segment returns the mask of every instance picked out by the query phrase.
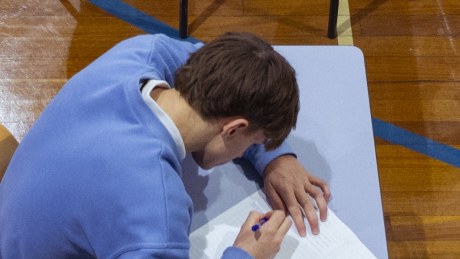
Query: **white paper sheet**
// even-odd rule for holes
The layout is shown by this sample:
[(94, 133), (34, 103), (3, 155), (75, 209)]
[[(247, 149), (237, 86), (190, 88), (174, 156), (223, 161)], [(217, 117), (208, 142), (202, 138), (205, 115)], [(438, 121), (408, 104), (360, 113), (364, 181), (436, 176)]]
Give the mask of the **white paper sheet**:
[[(300, 237), (295, 228), (294, 223), (282, 243), (280, 252), (275, 258), (283, 259), (290, 258), (327, 258), (331, 259), (336, 258), (361, 258), (365, 259), (370, 258), (376, 258), (369, 250), (343, 222), (329, 208), (328, 213), (328, 220), (325, 222), (320, 222), (320, 235), (313, 235), (308, 227), (306, 237)], [(190, 236), (191, 245), (190, 254), (190, 258), (194, 259), (198, 259), (206, 258), (211, 259), (220, 258), (226, 248), (232, 245), (242, 225), (251, 211), (256, 210), (260, 212), (265, 212), (271, 210), (265, 199), (264, 193), (260, 190), (255, 193), (193, 232)]]

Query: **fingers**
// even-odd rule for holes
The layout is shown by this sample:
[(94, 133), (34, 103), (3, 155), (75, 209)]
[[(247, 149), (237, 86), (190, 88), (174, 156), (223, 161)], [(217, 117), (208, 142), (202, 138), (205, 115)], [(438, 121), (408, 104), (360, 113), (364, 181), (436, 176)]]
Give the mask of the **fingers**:
[(314, 196), (316, 197), (312, 197), (315, 199), (317, 207), (319, 211), (320, 216), (320, 220), (324, 222), (327, 220), (327, 202), (322, 194), (318, 195)]
[[(276, 209), (281, 209), (290, 214), (298, 232), (300, 236), (306, 236), (306, 228), (301, 207), (300, 209), (299, 204), (303, 204), (302, 201), (298, 201), (297, 193), (301, 192), (305, 194), (303, 190), (294, 192), (288, 191), (282, 192), (280, 197), (277, 192), (273, 190), (272, 192), (267, 194), (272, 202), (272, 206)], [(266, 188), (267, 192), (271, 188)], [(304, 198), (308, 198), (305, 196), (304, 194)]]
[[(316, 210), (311, 200), (310, 196), (306, 193), (305, 193), (301, 196), (305, 197), (300, 201), (299, 202), (303, 209), (311, 230), (314, 235), (319, 234), (319, 225), (318, 218), (316, 212)], [(302, 220), (303, 222), (303, 217)]]
[(296, 203), (295, 207), (291, 207), (288, 209), (293, 221), (300, 236), (305, 237), (306, 235), (306, 228), (302, 211), (298, 205)]
[[(255, 258), (273, 258), (279, 250), (284, 237), (289, 229), (289, 221), (286, 223), (286, 214), (282, 211), (273, 211), (263, 214), (254, 211), (249, 214), (234, 242), (234, 246), (243, 249)], [(252, 227), (255, 223), (261, 225), (255, 232)], [(261, 220), (268, 217), (268, 220)]]
[(310, 183), (320, 188), (322, 192), (322, 196), (323, 196), (326, 202), (329, 202), (331, 195), (330, 189), (328, 184), (323, 180), (315, 176), (310, 176)]
[(284, 237), (287, 233), (291, 227), (292, 223), (292, 221), (287, 217), (285, 217), (285, 218), (282, 225), (281, 224), (280, 230), (280, 234)]
[(271, 162), (267, 167), (264, 175), (265, 191), (270, 201), (273, 208), (277, 209), (281, 209), (290, 214), (300, 236), (306, 236), (306, 224), (309, 224), (313, 234), (319, 234), (319, 220), (326, 221), (327, 217), (327, 204), (331, 197), (329, 186), (325, 181), (312, 175), (302, 167), (300, 163), (293, 157), (288, 156), (281, 157)]
[(274, 236), (274, 240), (278, 240), (280, 243), (289, 230), (292, 224), (292, 222), (286, 215), (284, 211), (276, 210), (267, 213), (262, 217), (270, 219), (264, 224), (260, 227), (260, 231), (270, 233)]
[(263, 228), (268, 229), (266, 228), (270, 228), (274, 230), (278, 230), (286, 218), (286, 214), (282, 211), (278, 210), (273, 210), (275, 211), (270, 211), (263, 215), (262, 218), (268, 218), (268, 220), (265, 224), (261, 226), (261, 230)]
[[(319, 234), (320, 231), (317, 210), (319, 210), (319, 216), (322, 222), (327, 221), (327, 202), (323, 195), (323, 192), (317, 187), (311, 184), (306, 183), (304, 188), (294, 190), (294, 192), (286, 192), (282, 197), (287, 208), (287, 212), (290, 214), (300, 236), (306, 236), (306, 228), (304, 218), (306, 218), (313, 234)], [(317, 208), (314, 208), (316, 204)]]
[(242, 227), (242, 229), (251, 229), (252, 226), (259, 223), (262, 218), (263, 218), (263, 214), (260, 213), (256, 211), (251, 211), (246, 220), (243, 224)]
[[(260, 228), (264, 227), (265, 228), (271, 227), (273, 230), (277, 230), (281, 226), (283, 222), (286, 218), (286, 214), (282, 211), (278, 210), (273, 210), (275, 211), (270, 211), (264, 214), (262, 214), (256, 211), (251, 211), (246, 220), (243, 224), (242, 227), (244, 229), (250, 229), (256, 224), (261, 224)], [(262, 224), (260, 223), (263, 222)]]
[[(288, 209), (293, 221), (300, 236), (305, 237), (306, 235), (306, 227), (304, 219), (304, 214), (300, 206), (306, 211), (308, 211), (304, 209), (314, 209), (310, 202), (309, 201), (309, 196), (305, 194), (304, 190), (301, 192), (296, 192), (296, 197), (291, 204), (288, 205)], [(311, 206), (310, 208), (308, 207)]]
[(265, 188), (265, 192), (270, 201), (272, 207), (276, 210), (281, 210), (286, 212), (287, 210), (282, 199), (278, 194), (274, 187), (270, 184), (266, 184)]
[[(306, 184), (305, 187), (305, 191), (313, 198), (320, 213), (320, 218), (323, 222), (327, 220), (327, 204), (328, 198), (330, 195), (329, 189), (326, 183), (324, 181), (324, 188), (319, 187), (312, 184)], [(328, 197), (324, 197), (326, 196), (322, 190), (324, 189), (328, 191)], [(323, 182), (322, 180), (316, 179), (319, 182)]]
[(316, 202), (318, 207), (320, 219), (323, 223), (324, 222), (327, 220), (327, 205), (324, 199), (318, 199)]
[(279, 240), (283, 240), (287, 233), (290, 229), (292, 224), (292, 222), (289, 217), (285, 217), (282, 223), (279, 228), (275, 238), (277, 238)]

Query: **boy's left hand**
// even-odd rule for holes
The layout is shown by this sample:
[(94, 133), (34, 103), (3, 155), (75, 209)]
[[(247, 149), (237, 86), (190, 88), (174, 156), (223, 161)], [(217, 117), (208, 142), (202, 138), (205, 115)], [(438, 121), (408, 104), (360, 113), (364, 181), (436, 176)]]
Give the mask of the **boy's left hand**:
[(330, 191), (327, 183), (323, 180), (308, 173), (293, 155), (283, 155), (271, 161), (265, 169), (263, 176), (264, 180), (264, 187), (266, 195), (274, 209), (283, 210), (290, 214), (299, 233), (302, 237), (306, 235), (306, 228), (304, 222), (302, 208), (309, 223), (311, 229), (314, 234), (319, 234), (319, 223), (315, 208), (310, 198), (311, 196), (315, 201), (320, 213), (320, 219), (326, 222), (327, 214), (327, 203), (330, 197)]

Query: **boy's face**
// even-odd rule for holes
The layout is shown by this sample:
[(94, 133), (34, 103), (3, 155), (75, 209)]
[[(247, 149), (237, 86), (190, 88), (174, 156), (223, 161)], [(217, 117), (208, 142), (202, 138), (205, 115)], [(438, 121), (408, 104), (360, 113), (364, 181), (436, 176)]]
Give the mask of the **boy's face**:
[(196, 163), (203, 169), (208, 169), (228, 162), (243, 155), (246, 150), (253, 144), (263, 144), (266, 139), (265, 135), (262, 130), (256, 130), (258, 131), (248, 134), (241, 131), (231, 136), (216, 135), (203, 149), (192, 153), (192, 155)]

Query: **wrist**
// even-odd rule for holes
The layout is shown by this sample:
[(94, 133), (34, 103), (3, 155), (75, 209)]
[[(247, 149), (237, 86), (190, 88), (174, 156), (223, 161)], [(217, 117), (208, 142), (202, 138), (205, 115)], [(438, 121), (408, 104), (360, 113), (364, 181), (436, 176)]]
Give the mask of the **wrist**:
[(264, 170), (263, 175), (266, 175), (266, 173), (276, 168), (280, 163), (284, 163), (285, 161), (296, 160), (297, 158), (295, 154), (293, 153), (285, 153), (287, 154), (283, 154), (275, 158), (267, 164), (267, 165)]

